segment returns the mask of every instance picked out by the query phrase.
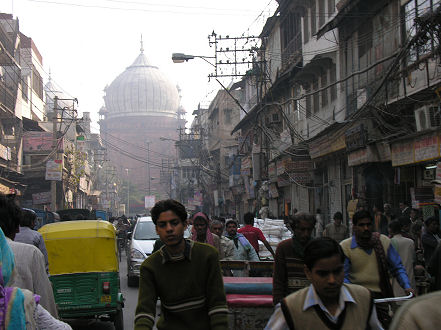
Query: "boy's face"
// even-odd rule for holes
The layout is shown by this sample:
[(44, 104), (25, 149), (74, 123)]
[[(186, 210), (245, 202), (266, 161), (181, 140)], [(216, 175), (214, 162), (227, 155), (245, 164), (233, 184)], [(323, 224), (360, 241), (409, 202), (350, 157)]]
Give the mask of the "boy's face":
[(170, 246), (174, 246), (180, 244), (183, 238), (184, 234), (187, 224), (182, 222), (180, 218), (173, 212), (173, 211), (169, 210), (161, 213), (157, 221), (156, 227), (156, 231), (159, 236), (161, 240), (165, 245)]
[(339, 299), (340, 290), (344, 280), (344, 267), (339, 255), (335, 255), (331, 257), (320, 259), (315, 263), (311, 270), (305, 265), (304, 268), (305, 273), (308, 279), (312, 284), (317, 293), (322, 300)]

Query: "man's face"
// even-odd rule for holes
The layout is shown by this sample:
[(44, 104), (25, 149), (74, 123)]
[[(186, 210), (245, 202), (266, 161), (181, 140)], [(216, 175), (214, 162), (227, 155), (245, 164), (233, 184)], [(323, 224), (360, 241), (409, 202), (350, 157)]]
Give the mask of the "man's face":
[(314, 287), (317, 293), (322, 300), (329, 299), (339, 300), (340, 290), (344, 280), (344, 269), (343, 264), (339, 255), (335, 255), (331, 257), (320, 259), (315, 263), (311, 270), (306, 267), (305, 264), (304, 270), (307, 277)]
[(404, 203), (399, 203), (399, 207), (402, 211), (405, 207)]
[(223, 230), (223, 226), (220, 224), (213, 224), (211, 227), (211, 232), (215, 234), (220, 237), (222, 236)]
[(165, 245), (170, 246), (175, 246), (181, 243), (183, 238), (186, 227), (186, 223), (184, 224), (178, 216), (172, 211), (168, 210), (160, 214), (156, 226), (156, 231), (159, 236), (161, 240)]
[(202, 219), (198, 218), (193, 221), (193, 226), (195, 229), (198, 236), (202, 236), (206, 233), (207, 227), (207, 223)]
[(354, 235), (355, 235), (357, 241), (362, 243), (366, 243), (371, 239), (372, 231), (372, 221), (368, 218), (364, 218), (358, 220), (357, 224), (353, 226)]
[(427, 230), (431, 233), (434, 234), (438, 232), (439, 226), (439, 222), (437, 221), (432, 221), (429, 225)]
[(343, 219), (338, 218), (334, 218), (334, 223), (339, 226), (340, 224), (341, 226), (342, 220)]
[(411, 210), (410, 213), (410, 217), (413, 221), (414, 220), (417, 218), (417, 212), (415, 210)]
[(302, 245), (304, 245), (311, 239), (311, 235), (313, 230), (313, 225), (306, 221), (302, 220), (295, 226), (294, 231), (294, 233), (295, 237), (299, 240)]
[(391, 206), (389, 204), (385, 204), (384, 207), (384, 213), (386, 214), (390, 214), (391, 210)]
[(226, 228), (226, 230), (229, 236), (235, 236), (237, 232), (237, 228), (236, 224), (232, 223), (229, 223)]

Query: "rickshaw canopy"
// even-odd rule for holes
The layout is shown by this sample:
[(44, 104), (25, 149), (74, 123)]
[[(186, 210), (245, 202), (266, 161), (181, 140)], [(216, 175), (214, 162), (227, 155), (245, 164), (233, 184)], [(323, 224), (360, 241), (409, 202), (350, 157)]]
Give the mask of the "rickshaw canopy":
[(60, 222), (46, 225), (39, 229), (44, 239), (48, 254), (50, 275), (71, 274), (75, 273), (98, 272), (118, 272), (119, 263), (118, 262), (115, 230), (112, 224), (106, 221), (98, 220), (75, 220), (77, 221)]

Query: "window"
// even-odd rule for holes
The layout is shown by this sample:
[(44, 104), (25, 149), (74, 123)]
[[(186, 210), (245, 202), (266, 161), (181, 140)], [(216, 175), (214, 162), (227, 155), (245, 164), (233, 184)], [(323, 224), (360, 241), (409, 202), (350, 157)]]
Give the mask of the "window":
[(315, 0), (312, 0), (311, 8), (310, 12), (311, 28), (311, 35), (313, 35), (315, 34), (317, 29), (316, 24), (316, 4)]
[(232, 109), (226, 109), (224, 110), (225, 118), (225, 123), (226, 125), (230, 125), (232, 121), (231, 117), (232, 111)]
[[(372, 47), (373, 25), (372, 19), (368, 19), (361, 25), (358, 31), (358, 53), (360, 59), (364, 56), (370, 51)], [(366, 67), (361, 64), (360, 66), (363, 67)], [(367, 66), (367, 61), (365, 61), (365, 62)], [(361, 59), (360, 62), (361, 63)]]
[(38, 72), (35, 68), (32, 71), (32, 87), (33, 91), (37, 94), (40, 99), (43, 100), (43, 82), (42, 78)]
[(26, 82), (27, 78), (26, 76), (23, 80), (22, 78), (22, 84), (21, 88), (22, 92), (22, 98), (27, 104), (28, 100), (28, 91), (29, 89), (27, 84)]
[(321, 83), (321, 89), (325, 88), (321, 93), (322, 105), (323, 107), (327, 106), (328, 102), (328, 88), (326, 88), (328, 84), (327, 76), (327, 72), (325, 69), (322, 73), (320, 81)]
[[(306, 118), (310, 118), (311, 116), (311, 107), (312, 95), (308, 95), (307, 97), (306, 95)], [(311, 89), (309, 85), (305, 90), (305, 94), (307, 94), (311, 93)]]
[[(332, 64), (330, 72), (330, 83), (332, 84), (336, 82), (336, 65), (334, 64)], [(337, 85), (334, 85), (330, 87), (331, 98), (331, 102), (337, 99)]]
[(319, 102), (320, 96), (321, 95), (317, 92), (316, 92), (318, 89), (318, 78), (316, 77), (313, 81), (313, 86), (312, 86), (314, 94), (313, 95), (313, 112), (315, 113), (319, 112), (320, 108)]
[(308, 14), (306, 14), (303, 19), (304, 31), (304, 43), (308, 42), (309, 38), (309, 19)]
[(334, 15), (335, 9), (335, 0), (328, 0), (328, 17), (331, 17), (333, 13)]
[[(300, 21), (300, 17), (298, 13), (294, 12), (289, 12), (284, 18), (281, 25), (281, 30), (282, 38), (281, 36), (282, 45), (282, 49), (283, 49), (287, 48), (291, 41), (297, 38), (299, 38), (299, 33), (301, 32)], [(301, 39), (301, 34), (300, 37)]]
[(325, 10), (326, 12), (325, 5), (325, 0), (319, 0), (318, 2), (319, 20), (319, 27), (323, 26), (325, 22)]
[[(410, 0), (404, 7), (404, 16), (405, 22), (406, 38), (411, 38), (415, 36), (416, 32), (415, 19), (429, 12), (437, 9), (441, 5), (441, 0)], [(412, 63), (418, 60), (422, 56), (431, 52), (438, 46), (436, 41), (437, 37), (432, 34), (429, 39), (427, 43), (423, 46), (416, 47), (410, 50), (408, 59), (408, 63)]]

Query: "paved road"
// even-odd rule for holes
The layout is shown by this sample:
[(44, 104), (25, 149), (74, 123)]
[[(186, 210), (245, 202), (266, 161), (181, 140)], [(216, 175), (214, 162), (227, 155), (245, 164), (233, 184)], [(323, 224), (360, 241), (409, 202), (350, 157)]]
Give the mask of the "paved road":
[[(134, 315), (137, 302), (138, 294), (138, 288), (131, 288), (127, 286), (127, 264), (125, 254), (123, 254), (122, 260), (120, 263), (120, 269), (121, 289), (125, 299), (124, 314), (124, 330), (130, 330), (134, 328)], [(100, 321), (90, 320), (92, 321), (69, 321), (74, 330), (81, 330), (85, 329), (89, 330), (115, 330), (113, 323)]]

